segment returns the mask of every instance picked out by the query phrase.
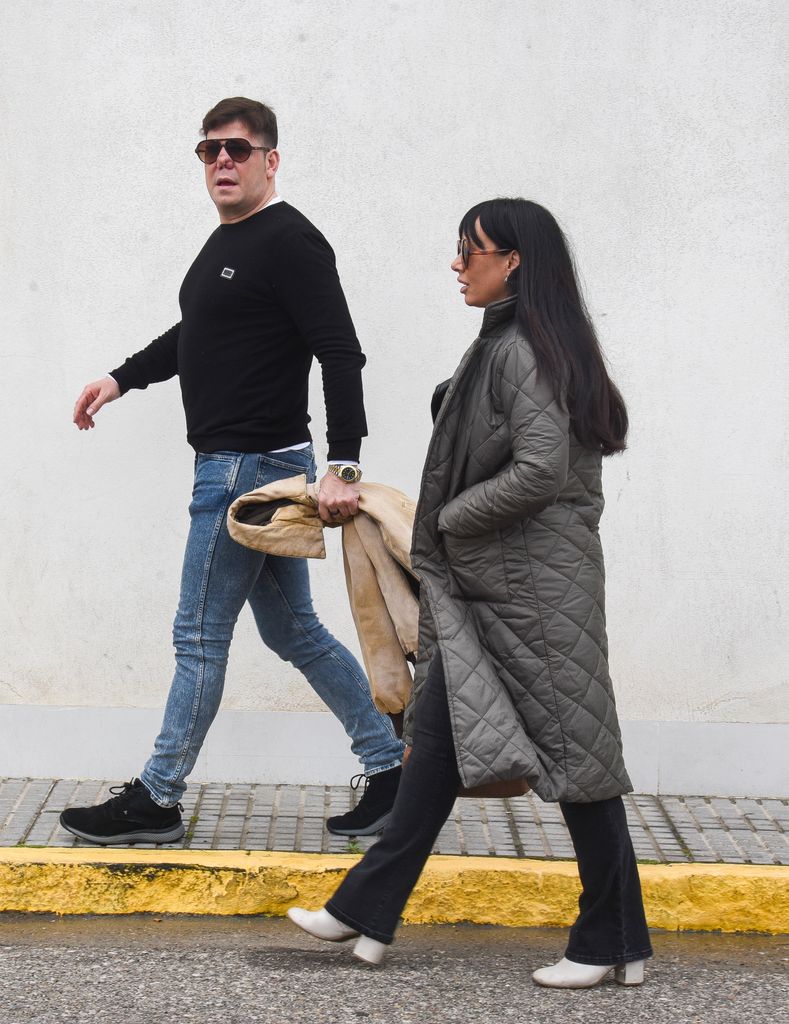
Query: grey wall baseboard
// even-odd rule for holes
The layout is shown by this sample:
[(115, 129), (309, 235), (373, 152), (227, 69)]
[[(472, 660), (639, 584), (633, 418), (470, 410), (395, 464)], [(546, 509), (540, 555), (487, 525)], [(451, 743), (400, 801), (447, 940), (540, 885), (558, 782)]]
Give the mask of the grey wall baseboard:
[(636, 792), (681, 795), (715, 795), (735, 797), (789, 797), (789, 724), (626, 721), (621, 722), (625, 759)]
[[(622, 727), (625, 757), (636, 792), (657, 794), (787, 798), (789, 792), (789, 724), (624, 721)], [(160, 709), (141, 709), (0, 705), (0, 777), (123, 779), (139, 774), (162, 721)], [(238, 782), (341, 785), (360, 769), (339, 723), (328, 713), (220, 711), (191, 777), (195, 782)]]

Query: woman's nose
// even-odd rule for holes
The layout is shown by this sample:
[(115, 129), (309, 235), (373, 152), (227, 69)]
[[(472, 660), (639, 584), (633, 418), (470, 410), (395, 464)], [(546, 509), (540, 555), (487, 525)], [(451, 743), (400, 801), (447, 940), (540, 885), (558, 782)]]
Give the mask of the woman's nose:
[(451, 264), (451, 268), (455, 273), (460, 273), (464, 268), (460, 255), (457, 255), (453, 260)]

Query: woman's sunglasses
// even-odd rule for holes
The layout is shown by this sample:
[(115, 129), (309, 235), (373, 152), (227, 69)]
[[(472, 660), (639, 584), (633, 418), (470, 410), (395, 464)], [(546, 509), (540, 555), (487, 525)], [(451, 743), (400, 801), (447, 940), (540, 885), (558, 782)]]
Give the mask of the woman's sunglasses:
[(460, 258), (464, 269), (468, 267), (469, 255), (480, 255), (501, 254), (511, 252), (511, 249), (471, 249), (467, 238), (463, 237), (457, 241), (457, 254)]
[(195, 149), (195, 153), (203, 163), (210, 165), (216, 162), (223, 147), (227, 155), (234, 163), (240, 163), (248, 160), (253, 150), (271, 151), (269, 147), (259, 146), (252, 146), (250, 142), (242, 138), (231, 138), (227, 139), (213, 139), (200, 141)]

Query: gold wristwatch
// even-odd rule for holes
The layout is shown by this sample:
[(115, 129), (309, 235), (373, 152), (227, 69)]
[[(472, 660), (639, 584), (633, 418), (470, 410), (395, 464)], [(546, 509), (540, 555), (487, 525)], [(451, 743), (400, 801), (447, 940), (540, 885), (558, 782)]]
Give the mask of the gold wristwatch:
[(362, 471), (358, 466), (348, 465), (328, 464), (327, 468), (328, 472), (336, 476), (345, 482), (350, 483), (358, 483), (362, 477)]

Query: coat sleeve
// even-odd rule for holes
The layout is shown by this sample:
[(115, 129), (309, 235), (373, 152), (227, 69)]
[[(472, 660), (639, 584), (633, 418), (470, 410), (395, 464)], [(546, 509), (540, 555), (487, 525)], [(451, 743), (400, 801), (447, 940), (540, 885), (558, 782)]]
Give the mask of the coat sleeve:
[(501, 372), (496, 379), (493, 398), (510, 424), (512, 459), (499, 474), (474, 485), (457, 495), (441, 511), (438, 524), (439, 530), (461, 537), (469, 537), (505, 527), (519, 520), (533, 515), (555, 502), (567, 479), (569, 451), (569, 416), (545, 379), (539, 379), (533, 352), (517, 339), (502, 354)]

